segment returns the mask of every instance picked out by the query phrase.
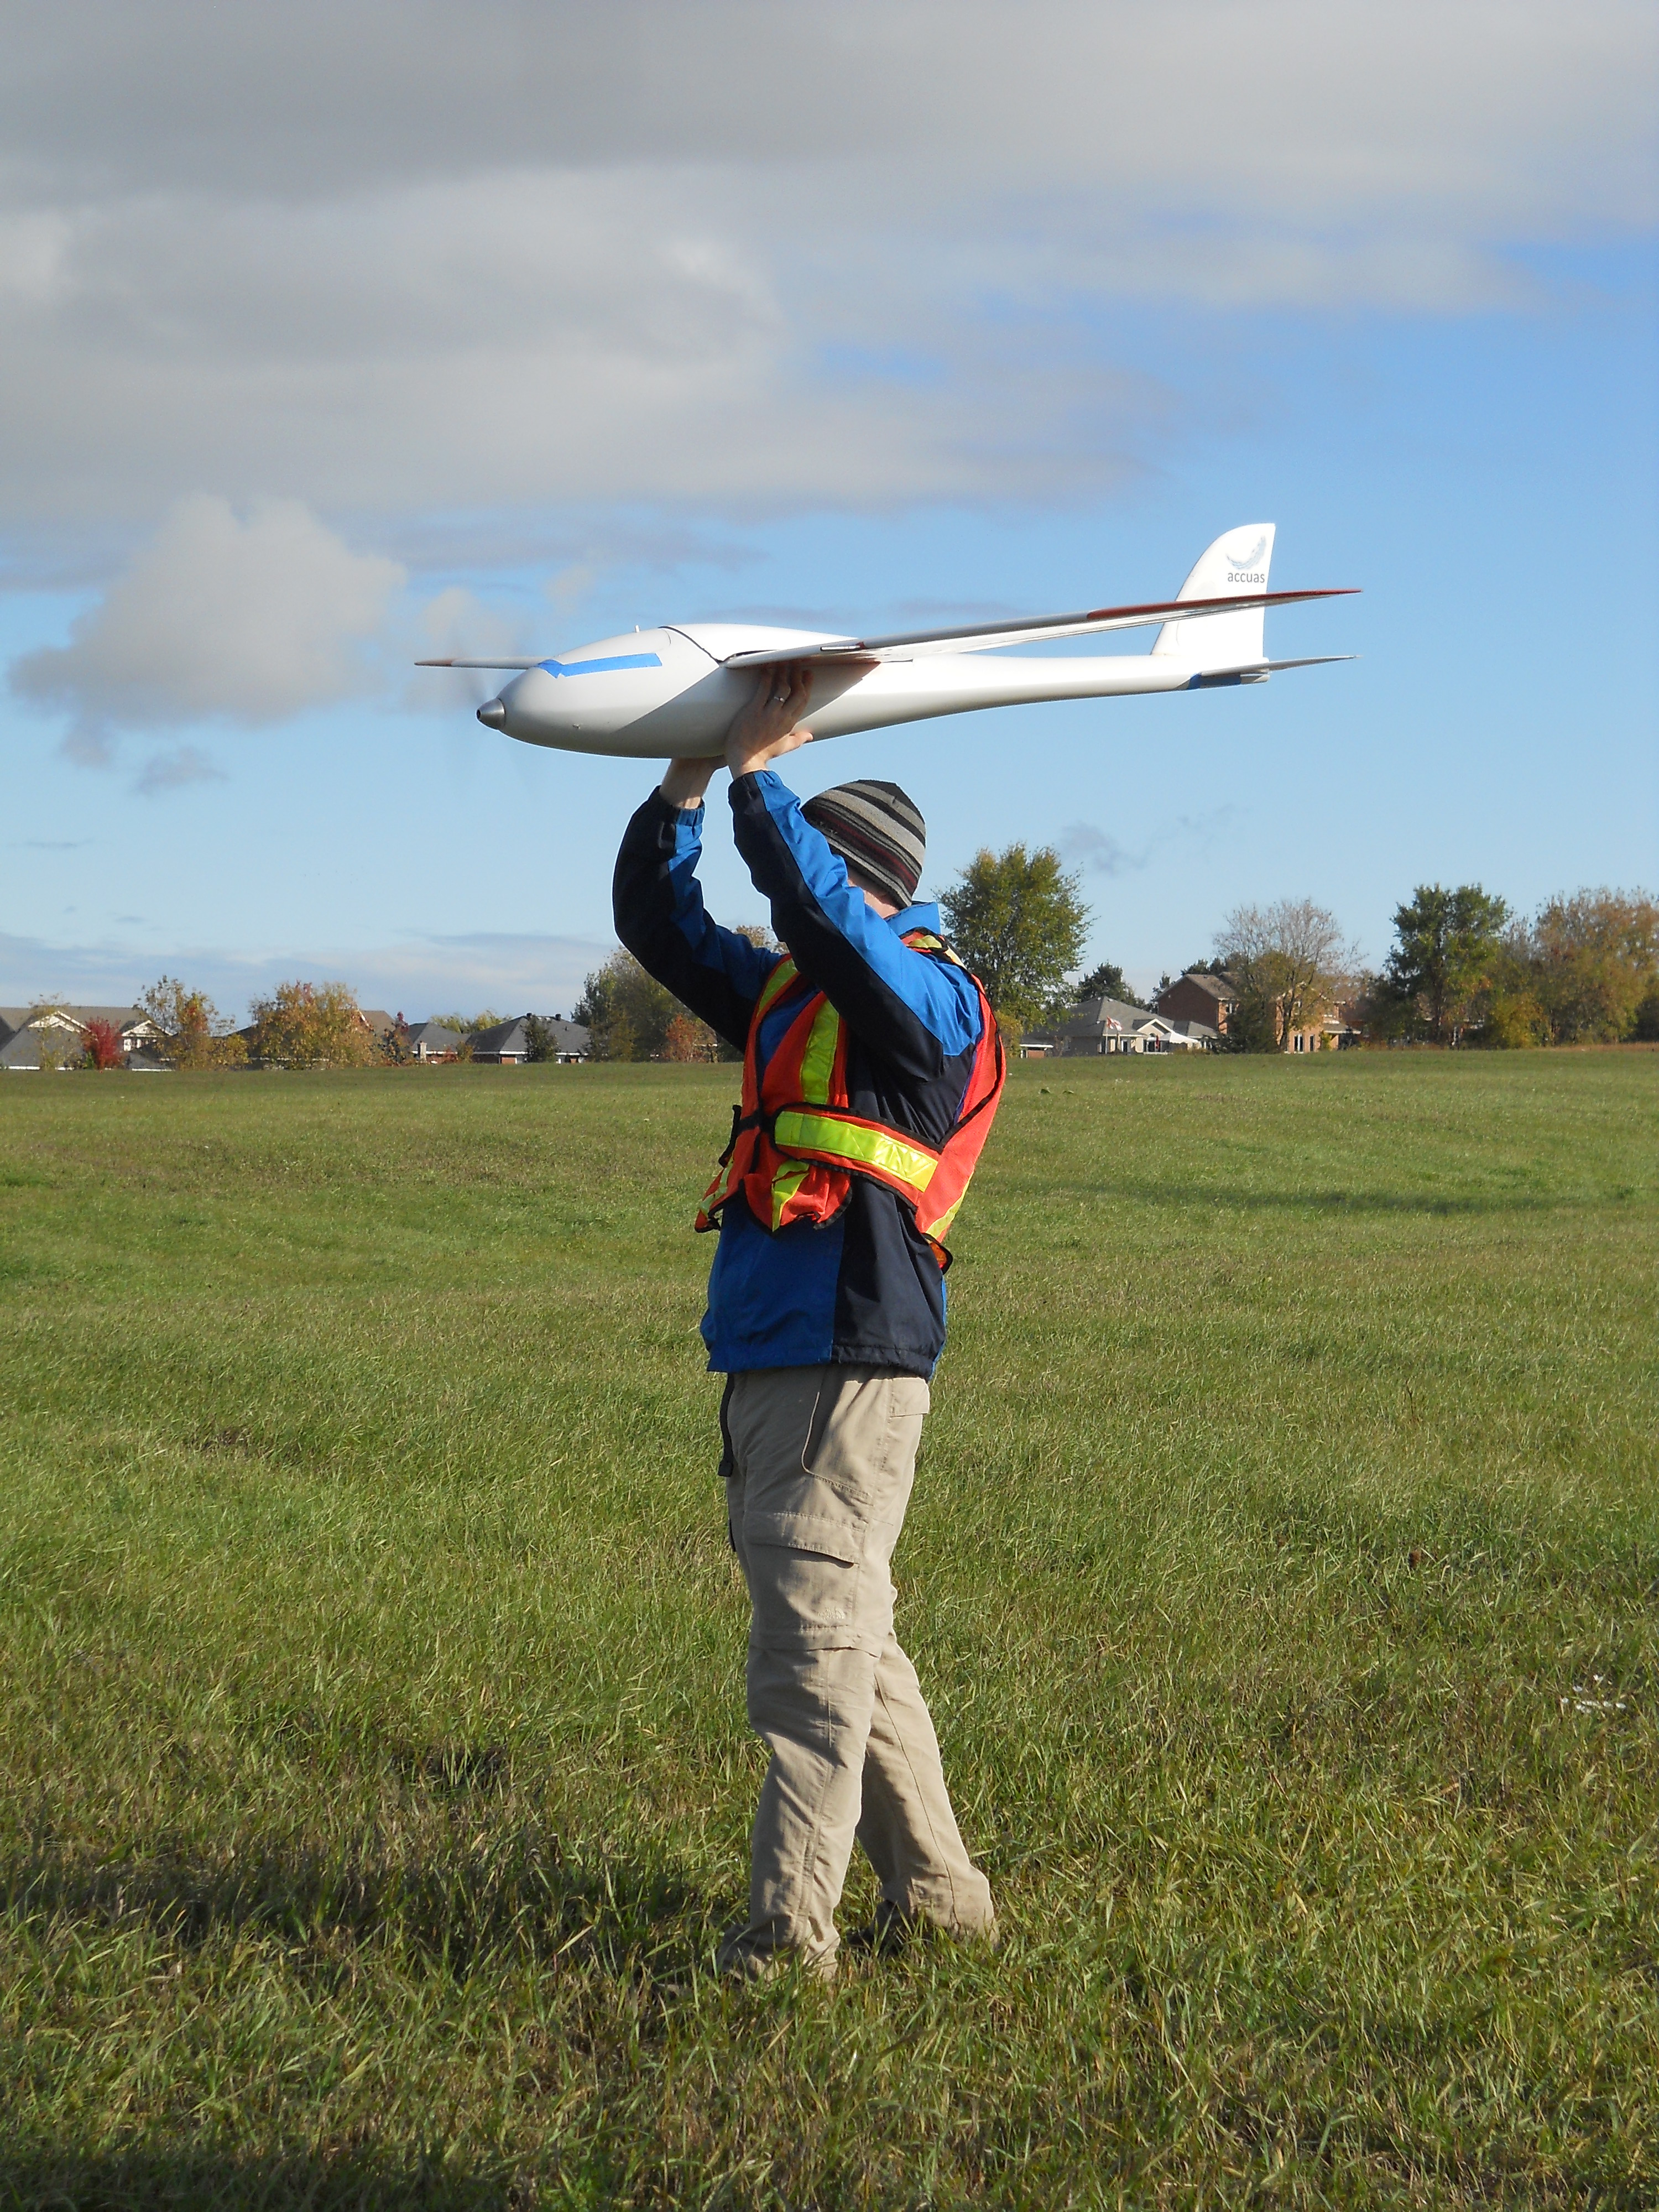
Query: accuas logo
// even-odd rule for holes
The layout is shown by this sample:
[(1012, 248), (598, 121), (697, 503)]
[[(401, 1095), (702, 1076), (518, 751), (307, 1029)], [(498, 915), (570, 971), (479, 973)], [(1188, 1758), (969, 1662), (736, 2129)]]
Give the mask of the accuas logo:
[[(1264, 533), (1249, 550), (1242, 554), (1228, 553), (1227, 557), (1230, 568), (1236, 572), (1249, 569), (1254, 571), (1267, 547), (1268, 537)], [(1236, 574), (1233, 580), (1246, 581), (1256, 581), (1264, 580), (1261, 576), (1255, 574), (1245, 576)]]

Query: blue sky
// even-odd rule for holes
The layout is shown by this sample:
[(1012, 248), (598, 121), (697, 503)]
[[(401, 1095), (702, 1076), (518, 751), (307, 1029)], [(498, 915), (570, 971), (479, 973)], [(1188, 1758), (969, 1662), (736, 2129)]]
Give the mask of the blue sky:
[[(1205, 953), (1234, 904), (1309, 895), (1332, 908), (1371, 962), (1387, 952), (1389, 911), (1419, 880), (1479, 880), (1524, 911), (1564, 887), (1659, 881), (1653, 598), (1659, 376), (1651, 223), (1651, 51), (1626, 10), (1520, 9), (1536, 49), (1473, 125), (1480, 161), (1443, 160), (1447, 112), (1349, 112), (1349, 138), (1291, 146), (1243, 213), (1231, 193), (1246, 149), (1217, 155), (1218, 185), (1171, 175), (1146, 143), (1095, 169), (1085, 116), (1062, 161), (1035, 125), (1018, 163), (957, 133), (932, 160), (876, 102), (862, 124), (885, 186), (750, 145), (717, 168), (656, 173), (622, 141), (500, 172), (485, 149), (441, 176), (401, 142), (307, 196), (283, 191), (287, 95), (271, 88), (265, 159), (207, 143), (177, 177), (136, 122), (102, 174), (13, 179), (9, 268), (28, 315), (30, 459), (15, 459), (0, 646), (10, 666), (0, 891), (0, 999), (126, 997), (165, 969), (207, 985), (229, 1012), (283, 975), (341, 975), (388, 1007), (564, 1011), (607, 948), (610, 857), (648, 769), (524, 748), (478, 727), (459, 679), (410, 671), (418, 649), (560, 649), (644, 622), (746, 616), (860, 628), (1164, 595), (1223, 528), (1276, 521), (1275, 586), (1361, 585), (1364, 598), (1269, 617), (1270, 651), (1360, 655), (1249, 690), (1004, 710), (842, 740), (799, 758), (799, 788), (873, 773), (902, 781), (927, 814), (935, 889), (984, 843), (1054, 843), (1081, 870), (1095, 916), (1091, 949), (1145, 982)], [(530, 331), (493, 360), (489, 296), (469, 262), (431, 290), (404, 229), (441, 238), (450, 223)], [(715, 909), (744, 920), (760, 908), (731, 855), (717, 789), (707, 875)], [(238, 228), (264, 236), (285, 319), (264, 331), (243, 291)], [(547, 264), (529, 308), (508, 270), (526, 206)], [(1374, 59), (1362, 41), (1325, 62), (1355, 104)], [(663, 206), (701, 195), (684, 242), (664, 246)], [(115, 296), (149, 304), (125, 337), (90, 309)], [(1145, 11), (1127, 7), (1107, 27), (1137, 57)], [(301, 82), (316, 27), (301, 15), (289, 57)], [(599, 106), (614, 57), (589, 58)], [(1256, 11), (1272, 73), (1275, 10)]]

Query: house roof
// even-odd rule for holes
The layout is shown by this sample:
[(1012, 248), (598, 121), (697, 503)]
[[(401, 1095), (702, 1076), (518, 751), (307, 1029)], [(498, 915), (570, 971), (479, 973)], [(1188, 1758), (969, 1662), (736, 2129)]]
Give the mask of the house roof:
[(1193, 984), (1220, 1001), (1236, 1003), (1238, 997), (1237, 988), (1229, 977), (1202, 971), (1184, 971), (1177, 981)]
[(457, 1050), (464, 1041), (462, 1034), (439, 1022), (428, 1021), (411, 1027), (407, 1033), (406, 1042), (412, 1048), (422, 1045), (444, 1050)]
[(529, 1018), (526, 1016), (499, 1023), (486, 1030), (474, 1033), (471, 1041), (474, 1055), (504, 1053), (522, 1053), (527, 1050), (527, 1040), (524, 1034), (525, 1024)]
[(1109, 1032), (1133, 1033), (1153, 1023), (1169, 1026), (1166, 1018), (1146, 1008), (1106, 998), (1082, 1001), (1061, 1026), (1061, 1036), (1095, 1036)]
[(359, 1008), (361, 1018), (377, 1037), (384, 1037), (397, 1028), (396, 1017), (384, 1010)]
[(130, 1030), (141, 1025), (149, 1028), (153, 1034), (159, 1034), (144, 1009), (131, 1004), (121, 1006), (86, 1006), (56, 1000), (43, 1000), (27, 1007), (0, 1007), (0, 1033), (10, 1037), (27, 1026), (32, 1017), (48, 1012), (60, 1012), (82, 1029), (96, 1019), (119, 1031)]
[(529, 1045), (527, 1025), (532, 1019), (541, 1019), (552, 1033), (556, 1050), (586, 1053), (591, 1048), (591, 1032), (586, 1026), (568, 1021), (527, 1013), (474, 1035), (472, 1041), (474, 1056), (506, 1053), (514, 1054), (528, 1054)]
[(15, 1031), (0, 1045), (0, 1069), (39, 1069), (40, 1032), (23, 1027)]
[(591, 1030), (586, 1025), (563, 1019), (554, 1018), (548, 1021), (547, 1025), (553, 1032), (558, 1049), (586, 1052), (591, 1048)]

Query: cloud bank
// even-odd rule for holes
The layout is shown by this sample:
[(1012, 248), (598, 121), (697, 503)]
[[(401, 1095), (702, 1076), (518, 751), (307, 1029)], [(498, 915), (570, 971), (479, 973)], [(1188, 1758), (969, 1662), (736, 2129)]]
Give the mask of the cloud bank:
[(1653, 220), (1653, 14), (1625, 0), (1387, 0), (1332, 8), (1307, 0), (1035, 0), (1015, 14), (972, 0), (853, 0), (828, 11), (793, 0), (617, 0), (602, 10), (552, 0), (395, 6), (383, 0), (252, 9), (167, 0), (148, 8), (67, 3), (21, 14), (0, 58), (0, 401), (9, 426), (4, 491), (23, 544), (147, 523), (190, 485), (374, 519), (392, 545), (440, 511), (638, 501), (739, 512), (804, 504), (1091, 497), (1132, 470), (1174, 399), (1116, 365), (1109, 328), (1122, 302), (1444, 313), (1516, 304), (1529, 294), (1513, 247), (1621, 239)]
[[(27, 654), (11, 665), (9, 681), (18, 696), (69, 715), (70, 750), (91, 763), (108, 758), (114, 731), (221, 720), (244, 726), (266, 726), (374, 687), (377, 677), (361, 649), (382, 629), (392, 595), (406, 580), (399, 565), (379, 555), (356, 553), (295, 500), (264, 501), (242, 519), (224, 498), (199, 495), (176, 503), (155, 536), (74, 626), (69, 644)], [(195, 748), (184, 747), (150, 763), (139, 788), (156, 792), (216, 773)]]

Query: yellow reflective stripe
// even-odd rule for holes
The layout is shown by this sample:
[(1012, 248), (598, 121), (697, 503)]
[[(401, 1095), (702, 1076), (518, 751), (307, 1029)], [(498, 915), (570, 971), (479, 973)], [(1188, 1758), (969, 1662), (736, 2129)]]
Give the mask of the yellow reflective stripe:
[(810, 1171), (810, 1164), (802, 1162), (787, 1162), (781, 1164), (774, 1176), (771, 1190), (772, 1231), (775, 1233), (781, 1227), (783, 1211)]
[(827, 999), (814, 1019), (799, 1073), (800, 1097), (812, 1103), (828, 1103), (835, 1055), (840, 1029), (840, 1016)]
[(757, 1000), (753, 1019), (757, 1021), (762, 1018), (784, 990), (795, 980), (797, 971), (792, 960), (786, 957), (780, 961), (769, 978)]
[(956, 1202), (942, 1214), (931, 1220), (924, 1222), (918, 1218), (918, 1225), (924, 1232), (941, 1239), (949, 1232), (962, 1201), (960, 1195)]
[(838, 1119), (787, 1110), (777, 1116), (774, 1140), (781, 1147), (796, 1146), (818, 1152), (825, 1152), (864, 1167), (875, 1168), (921, 1193), (926, 1190), (939, 1164), (937, 1156), (889, 1132), (853, 1126)]

